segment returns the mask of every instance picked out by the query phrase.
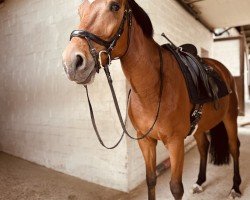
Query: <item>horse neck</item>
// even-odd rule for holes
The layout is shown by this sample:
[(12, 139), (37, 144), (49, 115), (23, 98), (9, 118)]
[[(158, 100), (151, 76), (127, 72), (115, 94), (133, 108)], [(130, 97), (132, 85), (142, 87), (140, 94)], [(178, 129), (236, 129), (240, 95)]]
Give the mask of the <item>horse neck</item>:
[(144, 35), (142, 30), (136, 22), (135, 19), (131, 31), (131, 35), (129, 48), (126, 55), (121, 59), (122, 68), (126, 77), (130, 84), (134, 93), (141, 97), (146, 96), (150, 96), (150, 94), (155, 95), (154, 93), (159, 91), (158, 90), (160, 82), (159, 76), (160, 64), (158, 45), (153, 39), (154, 38), (149, 38)]

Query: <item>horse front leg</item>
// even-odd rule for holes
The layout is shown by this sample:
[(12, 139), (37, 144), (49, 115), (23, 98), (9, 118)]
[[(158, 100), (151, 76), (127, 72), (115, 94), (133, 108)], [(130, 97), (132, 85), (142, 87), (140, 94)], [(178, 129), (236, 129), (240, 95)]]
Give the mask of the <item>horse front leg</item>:
[(173, 138), (166, 143), (168, 144), (166, 144), (170, 154), (171, 170), (171, 176), (170, 187), (173, 197), (174, 195), (175, 200), (181, 200), (183, 196), (184, 192), (184, 190), (182, 180), (182, 176), (184, 160), (184, 138)]
[[(138, 141), (138, 142), (144, 158), (146, 167), (146, 177), (148, 189), (148, 200), (155, 200), (155, 189), (157, 176), (156, 175), (156, 150), (157, 140), (148, 137), (146, 138)], [(139, 132), (137, 136), (141, 136)]]

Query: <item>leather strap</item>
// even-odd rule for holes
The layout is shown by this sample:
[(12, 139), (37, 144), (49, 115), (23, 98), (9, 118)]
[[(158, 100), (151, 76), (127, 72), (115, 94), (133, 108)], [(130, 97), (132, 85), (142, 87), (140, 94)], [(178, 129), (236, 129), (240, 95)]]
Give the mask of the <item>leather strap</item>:
[(117, 31), (113, 37), (109, 40), (107, 41), (102, 39), (98, 36), (87, 31), (83, 30), (73, 30), (70, 36), (70, 40), (74, 37), (79, 37), (83, 39), (86, 39), (88, 43), (90, 52), (95, 62), (95, 69), (98, 74), (101, 67), (100, 65), (101, 65), (98, 59), (99, 52), (97, 52), (97, 51), (92, 43), (92, 41), (93, 41), (98, 44), (105, 47), (106, 49), (105, 51), (111, 56), (111, 54), (117, 42), (121, 36), (124, 31), (125, 20), (126, 21), (127, 19), (128, 25), (128, 42), (127, 48), (123, 56), (122, 57), (127, 53), (130, 41), (130, 31), (132, 24), (132, 12), (128, 5), (127, 4), (124, 13), (123, 18)]
[(109, 45), (110, 47), (112, 41), (106, 41), (95, 35), (87, 31), (81, 30), (75, 30), (71, 33), (70, 37), (70, 41), (73, 37), (79, 37), (83, 39), (88, 38), (91, 40), (92, 40), (101, 45), (107, 48), (109, 48)]
[[(91, 118), (92, 123), (96, 134), (99, 141), (101, 145), (107, 149), (113, 149), (117, 147), (121, 142), (125, 134), (130, 138), (136, 140), (140, 140), (146, 138), (150, 134), (154, 127), (158, 119), (160, 111), (162, 97), (163, 89), (163, 58), (161, 50), (161, 47), (159, 46), (160, 68), (160, 88), (158, 105), (157, 110), (155, 117), (155, 119), (152, 125), (146, 133), (142, 134), (142, 136), (140, 137), (134, 137), (130, 134), (128, 132), (125, 124), (123, 121), (120, 109), (118, 102), (113, 85), (113, 83), (109, 70), (109, 65), (105, 65), (104, 69), (109, 85), (116, 109), (120, 123), (123, 130), (123, 132), (120, 138), (117, 143), (113, 146), (111, 147), (107, 147), (104, 143), (101, 137), (97, 127), (96, 124), (93, 110), (88, 92), (87, 86), (85, 86), (87, 94), (88, 101)], [(131, 89), (128, 95), (127, 105), (129, 105), (129, 99), (131, 93)]]
[[(105, 145), (101, 137), (97, 127), (94, 114), (92, 105), (90, 99), (87, 86), (85, 86), (88, 102), (90, 113), (92, 124), (98, 139), (101, 145), (107, 149), (112, 150), (110, 149), (115, 149), (121, 142), (125, 134), (124, 131), (122, 134), (120, 138), (117, 143), (113, 146), (109, 147)], [(130, 96), (130, 93), (129, 94)], [(127, 116), (126, 117), (127, 119)]]
[(191, 136), (189, 135), (193, 134), (194, 130), (196, 130), (198, 128), (198, 124), (201, 119), (202, 115), (203, 104), (196, 104), (194, 107), (193, 111), (190, 117), (191, 124), (190, 129), (190, 130), (187, 136)]

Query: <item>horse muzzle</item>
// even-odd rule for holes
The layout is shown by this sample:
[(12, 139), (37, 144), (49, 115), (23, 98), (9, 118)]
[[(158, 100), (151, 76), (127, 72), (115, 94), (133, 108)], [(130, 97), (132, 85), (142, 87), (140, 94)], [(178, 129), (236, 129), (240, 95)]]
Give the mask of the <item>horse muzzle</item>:
[(68, 49), (66, 49), (63, 54), (63, 60), (62, 64), (65, 71), (69, 80), (74, 81), (77, 83), (89, 83), (92, 79), (96, 72), (95, 67), (94, 68), (95, 64), (94, 61), (87, 61), (86, 57), (81, 53), (70, 48)]

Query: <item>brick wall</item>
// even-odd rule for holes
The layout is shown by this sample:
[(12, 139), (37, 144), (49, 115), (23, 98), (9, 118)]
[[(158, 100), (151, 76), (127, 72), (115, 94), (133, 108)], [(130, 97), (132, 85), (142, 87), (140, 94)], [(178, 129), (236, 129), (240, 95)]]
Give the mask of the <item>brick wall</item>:
[[(84, 89), (68, 81), (61, 66), (61, 54), (67, 43), (71, 30), (75, 28), (78, 22), (77, 7), (81, 1), (77, 0), (68, 1), (64, 0), (8, 0), (0, 10), (0, 66), (1, 70), (0, 77), (0, 150), (59, 171), (96, 183), (124, 191), (129, 191), (145, 179), (144, 163), (136, 142), (126, 139), (122, 143), (116, 150), (108, 151), (101, 147), (93, 131), (89, 115)], [(156, 1), (140, 0), (139, 2), (149, 14), (155, 27), (155, 39), (161, 43), (166, 41), (159, 36), (163, 31), (177, 44), (192, 42), (205, 49), (211, 50), (212, 37), (207, 30), (188, 14), (173, 0)], [(121, 131), (108, 87), (103, 73), (96, 78), (95, 84), (89, 88), (96, 114), (97, 121), (105, 141), (110, 145), (117, 141)], [(125, 115), (126, 105), (126, 82), (118, 62), (111, 67), (118, 97), (121, 104), (123, 115)], [(161, 145), (158, 149), (158, 162), (167, 158), (167, 151)]]
[[(41, 1), (33, 0), (8, 0), (0, 11), (0, 61), (1, 65), (0, 82), (0, 142), (3, 151), (45, 166), (89, 181), (123, 190), (127, 183), (127, 174), (126, 163), (127, 159), (126, 144), (125, 139), (119, 148), (113, 151), (104, 150), (98, 142), (92, 127), (86, 100), (84, 88), (68, 81), (61, 65), (61, 55), (69, 39), (69, 34), (76, 26), (78, 22), (77, 10), (80, 0), (45, 0)], [(101, 74), (96, 82), (89, 90), (93, 100), (94, 108), (97, 114), (96, 118), (105, 141), (108, 145), (116, 142), (121, 132), (117, 119), (111, 96), (104, 76)], [(113, 67), (114, 81), (123, 110), (125, 112), (126, 90), (125, 80), (119, 67)]]

